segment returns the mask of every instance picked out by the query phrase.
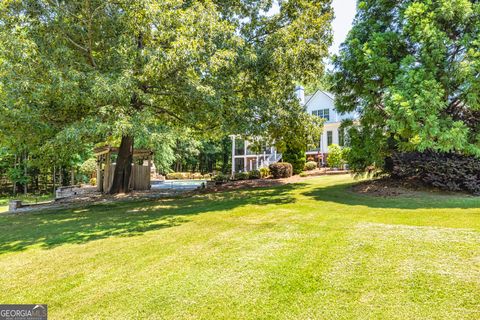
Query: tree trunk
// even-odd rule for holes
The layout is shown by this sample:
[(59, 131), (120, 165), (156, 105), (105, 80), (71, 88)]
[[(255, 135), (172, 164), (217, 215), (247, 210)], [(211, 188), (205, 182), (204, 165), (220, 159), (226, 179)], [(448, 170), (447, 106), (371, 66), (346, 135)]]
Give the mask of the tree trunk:
[[(15, 197), (16, 193), (16, 182), (14, 179), (13, 184), (13, 194)], [(15, 154), (14, 167), (16, 170), (17, 166), (17, 154)]]
[(55, 196), (56, 188), (56, 167), (54, 164), (53, 169), (53, 174), (52, 178), (53, 182), (53, 193)]
[(129, 184), (131, 173), (133, 158), (133, 152), (134, 138), (130, 136), (123, 136), (121, 142), (116, 163), (113, 180), (112, 184), (108, 192), (109, 194), (128, 193), (129, 191)]
[(24, 177), (25, 181), (24, 188), (24, 194), (27, 195), (28, 191), (27, 189), (28, 183), (27, 177), (28, 173), (27, 162), (28, 164), (28, 158), (27, 153), (25, 153), (24, 160)]

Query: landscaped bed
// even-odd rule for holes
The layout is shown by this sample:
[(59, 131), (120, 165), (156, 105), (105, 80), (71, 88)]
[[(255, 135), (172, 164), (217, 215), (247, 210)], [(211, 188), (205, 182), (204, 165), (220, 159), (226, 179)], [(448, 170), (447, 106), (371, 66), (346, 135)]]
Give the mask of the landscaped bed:
[(424, 193), (431, 193), (439, 195), (455, 195), (474, 196), (464, 192), (455, 192), (447, 191), (427, 185), (416, 179), (395, 179), (387, 177), (365, 180), (360, 183), (356, 184), (352, 187), (352, 191), (362, 194), (367, 194), (373, 196), (389, 197), (400, 196), (413, 196)]
[(0, 287), (2, 303), (48, 303), (50, 319), (92, 318), (151, 319), (415, 319), (478, 319), (480, 310), (480, 198), (460, 195), (442, 195), (420, 192), (388, 198), (376, 197), (351, 191), (353, 179), (346, 175), (311, 178), (292, 184), (196, 195), (174, 199), (139, 200), (98, 204), (82, 208), (13, 215), (0, 214)]

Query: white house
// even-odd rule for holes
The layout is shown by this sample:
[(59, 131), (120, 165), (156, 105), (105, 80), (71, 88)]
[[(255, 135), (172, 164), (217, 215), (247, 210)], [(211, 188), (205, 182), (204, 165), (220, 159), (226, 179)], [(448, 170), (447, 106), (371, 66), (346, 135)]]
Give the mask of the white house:
[[(334, 104), (334, 97), (329, 93), (318, 89), (312, 96), (305, 96), (303, 87), (296, 87), (296, 94), (301, 104), (303, 104), (306, 112), (321, 117), (325, 119), (324, 128), (320, 141), (315, 149), (306, 152), (308, 161), (315, 161), (324, 166), (328, 154), (328, 147), (332, 144), (336, 144), (342, 146), (345, 144), (345, 134), (340, 128), (342, 121), (348, 119), (356, 120), (359, 116), (355, 113), (342, 114), (336, 111)], [(232, 136), (232, 172), (244, 172), (258, 169), (264, 166), (280, 161), (282, 157), (281, 154), (277, 153), (274, 147), (269, 146), (265, 146), (263, 151), (259, 154), (251, 151), (249, 147), (251, 142)]]

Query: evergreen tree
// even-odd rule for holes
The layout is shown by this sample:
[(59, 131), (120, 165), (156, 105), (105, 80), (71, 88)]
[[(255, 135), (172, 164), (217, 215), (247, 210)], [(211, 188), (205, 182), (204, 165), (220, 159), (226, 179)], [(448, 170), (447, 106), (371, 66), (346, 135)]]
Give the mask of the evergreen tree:
[(402, 0), (398, 1), (367, 0), (359, 2), (357, 15), (353, 27), (334, 62), (333, 89), (337, 96), (336, 103), (338, 111), (357, 111), (361, 114), (360, 123), (352, 123), (349, 135), (352, 147), (349, 157), (350, 167), (358, 171), (363, 171), (370, 166), (382, 167), (386, 159), (396, 152), (414, 151), (419, 152), (455, 153), (480, 157), (480, 2), (471, 0), (425, 1)]

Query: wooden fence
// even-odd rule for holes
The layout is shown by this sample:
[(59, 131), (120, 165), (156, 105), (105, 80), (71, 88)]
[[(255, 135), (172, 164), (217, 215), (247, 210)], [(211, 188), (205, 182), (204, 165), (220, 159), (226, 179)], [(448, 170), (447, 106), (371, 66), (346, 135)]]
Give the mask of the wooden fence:
[[(151, 188), (150, 169), (148, 166), (133, 164), (132, 166), (132, 170), (129, 184), (131, 189), (140, 191), (143, 190), (148, 190)], [(105, 170), (103, 181), (103, 190), (109, 190), (113, 182), (114, 173), (115, 169), (115, 165), (111, 164), (108, 169), (109, 170)]]

